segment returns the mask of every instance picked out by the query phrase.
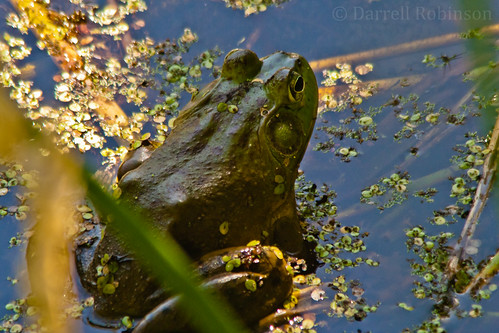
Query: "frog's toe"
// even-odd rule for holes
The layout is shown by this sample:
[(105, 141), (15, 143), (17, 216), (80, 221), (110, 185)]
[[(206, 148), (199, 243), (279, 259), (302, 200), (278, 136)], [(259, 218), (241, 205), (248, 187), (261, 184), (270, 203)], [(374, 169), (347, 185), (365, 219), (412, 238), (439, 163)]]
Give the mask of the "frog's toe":
[[(173, 297), (159, 305), (143, 318), (143, 320), (134, 328), (133, 333), (159, 333), (182, 332), (190, 332), (191, 330), (188, 324), (188, 319), (184, 314), (177, 310), (177, 305), (179, 297)], [(173, 326), (172, 323), (176, 323)]]

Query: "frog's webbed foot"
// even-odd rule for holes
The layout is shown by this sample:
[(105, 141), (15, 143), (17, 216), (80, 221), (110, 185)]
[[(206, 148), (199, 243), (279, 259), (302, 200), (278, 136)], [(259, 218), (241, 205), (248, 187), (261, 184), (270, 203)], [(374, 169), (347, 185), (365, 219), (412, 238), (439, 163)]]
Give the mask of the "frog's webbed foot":
[[(204, 286), (226, 300), (232, 305), (234, 310), (249, 327), (257, 324), (259, 320), (277, 309), (291, 293), (293, 287), (292, 278), (286, 267), (286, 262), (277, 248), (259, 245), (226, 249), (214, 252), (202, 258), (198, 270), (205, 279)], [(134, 333), (155, 332), (189, 332), (191, 328), (190, 324), (194, 318), (189, 317), (180, 312), (177, 305), (179, 298), (175, 297), (165, 301), (150, 312), (135, 328)]]
[(139, 167), (145, 160), (149, 158), (153, 151), (157, 148), (159, 144), (155, 142), (148, 140), (143, 140), (138, 148), (133, 149), (129, 150), (119, 168), (117, 174), (117, 178), (119, 182), (128, 172), (133, 170)]
[(169, 299), (159, 305), (143, 318), (138, 325), (134, 328), (133, 333), (153, 333), (182, 332), (189, 332), (188, 318), (176, 308), (179, 300), (178, 296)]

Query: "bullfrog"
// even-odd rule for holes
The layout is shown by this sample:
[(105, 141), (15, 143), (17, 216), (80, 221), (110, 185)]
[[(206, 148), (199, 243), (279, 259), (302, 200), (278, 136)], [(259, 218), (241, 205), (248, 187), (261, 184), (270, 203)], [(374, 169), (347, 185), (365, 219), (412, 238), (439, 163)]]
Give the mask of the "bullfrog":
[[(197, 93), (179, 114), (165, 143), (158, 148), (143, 147), (122, 164), (119, 174), (120, 199), (139, 209), (151, 220), (158, 233), (170, 233), (197, 265), (195, 269), (207, 280), (206, 284), (220, 290), (249, 325), (275, 310), (292, 292), (292, 277), (288, 271), (281, 250), (291, 255), (300, 253), (303, 241), (294, 193), (294, 185), (300, 163), (309, 142), (317, 114), (318, 90), (315, 76), (307, 61), (296, 53), (277, 52), (260, 59), (250, 50), (236, 49), (226, 54), (220, 76)], [(99, 223), (78, 238), (76, 252), (77, 269), (83, 286), (94, 296), (96, 313), (106, 317), (127, 315), (147, 318), (137, 327), (136, 332), (169, 331), (160, 324), (170, 293), (155, 280), (126, 249), (119, 238)]]

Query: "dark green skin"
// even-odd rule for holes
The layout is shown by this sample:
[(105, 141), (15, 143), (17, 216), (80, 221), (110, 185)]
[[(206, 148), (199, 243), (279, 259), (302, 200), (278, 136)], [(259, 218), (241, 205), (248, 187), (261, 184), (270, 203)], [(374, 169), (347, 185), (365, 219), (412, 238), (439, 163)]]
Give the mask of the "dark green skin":
[[(195, 261), (204, 256), (201, 266), (211, 252), (242, 246), (253, 240), (260, 240), (262, 244), (276, 245), (288, 253), (297, 253), (301, 250), (302, 238), (296, 209), (294, 182), (315, 123), (318, 99), (317, 83), (313, 72), (305, 59), (297, 54), (277, 52), (260, 60), (254, 53), (248, 50), (233, 50), (225, 58), (221, 77), (209, 84), (194, 97), (181, 112), (166, 142), (141, 163), (124, 164), (120, 171), (123, 175), (119, 183), (122, 193), (121, 199), (140, 209), (153, 221), (159, 232), (169, 232)], [(77, 248), (77, 265), (83, 285), (94, 295), (97, 312), (107, 316), (133, 315), (141, 317), (166, 299), (168, 293), (161, 289), (133, 257), (128, 254), (123, 245), (114, 235), (108, 232), (101, 240)], [(113, 277), (120, 283), (114, 294), (104, 296), (95, 284), (95, 271), (105, 253), (119, 262), (119, 268)], [(291, 277), (286, 273), (283, 262), (276, 265), (280, 267), (277, 271), (281, 276), (273, 291), (280, 296), (270, 295), (275, 310), (292, 291)], [(237, 106), (237, 112), (219, 111), (221, 103)], [(228, 232), (222, 235), (220, 227), (223, 222), (228, 222)], [(247, 302), (240, 296), (237, 307), (243, 309)], [(96, 227), (93, 236), (98, 238), (100, 229)], [(209, 279), (214, 274), (202, 272)], [(212, 256), (220, 261), (219, 253)], [(234, 288), (245, 288), (238, 283)]]

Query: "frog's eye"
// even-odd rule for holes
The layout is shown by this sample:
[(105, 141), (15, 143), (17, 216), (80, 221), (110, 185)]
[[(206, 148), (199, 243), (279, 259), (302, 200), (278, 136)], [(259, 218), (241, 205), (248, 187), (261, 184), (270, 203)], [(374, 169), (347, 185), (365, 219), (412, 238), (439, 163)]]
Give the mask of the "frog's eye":
[(296, 102), (300, 101), (303, 97), (303, 92), (305, 88), (305, 82), (302, 76), (299, 74), (295, 72), (291, 72), (290, 75), (291, 76), (290, 81), (288, 88), (288, 95), (291, 102)]

